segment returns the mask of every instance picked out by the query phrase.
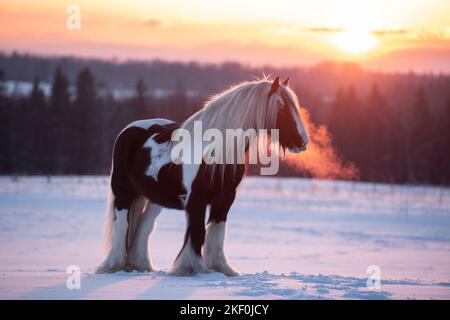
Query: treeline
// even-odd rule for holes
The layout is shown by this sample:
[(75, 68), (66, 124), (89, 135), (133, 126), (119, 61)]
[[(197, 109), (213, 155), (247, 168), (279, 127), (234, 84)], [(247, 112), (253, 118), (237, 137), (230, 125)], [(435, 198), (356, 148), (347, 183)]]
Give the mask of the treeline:
[[(135, 120), (147, 118), (166, 117), (180, 122), (196, 111), (202, 102), (188, 98), (181, 86), (172, 95), (165, 98), (153, 99), (146, 94), (148, 89), (142, 80), (137, 80), (134, 98), (118, 101), (111, 96), (98, 96), (95, 77), (89, 69), (84, 69), (79, 72), (75, 84), (76, 90), (73, 98), (69, 91), (69, 82), (61, 68), (57, 68), (53, 79), (51, 96), (47, 99), (39, 85), (40, 81), (37, 77), (33, 83), (33, 88), (29, 96), (6, 96), (0, 82), (0, 174), (108, 174), (111, 162), (112, 147), (116, 136), (124, 126)], [(0, 78), (3, 73), (0, 69)]]
[[(406, 183), (450, 184), (450, 98), (434, 115), (430, 110), (429, 95), (423, 85), (419, 85), (410, 89), (410, 99), (404, 108), (390, 103), (388, 98), (381, 93), (378, 87), (375, 83), (367, 96), (359, 96), (353, 86), (338, 89), (336, 96), (331, 104), (330, 112), (325, 121), (332, 135), (334, 143), (339, 153), (344, 160), (352, 161), (360, 171), (361, 179), (371, 181)], [(448, 91), (444, 94), (450, 95)]]
[[(206, 96), (230, 84), (262, 73), (262, 69), (252, 69), (236, 64), (213, 66), (160, 62), (138, 64), (141, 68), (135, 70), (135, 63), (118, 65), (110, 62), (89, 61), (74, 75), (68, 76), (65, 65), (79, 64), (80, 60), (70, 58), (63, 67), (56, 64), (60, 59), (0, 55), (0, 67), (7, 71), (0, 74), (0, 174), (107, 174), (110, 167), (111, 150), (115, 137), (124, 126), (135, 119), (159, 117), (171, 119), (180, 122), (197, 110)], [(310, 111), (313, 121), (327, 126), (340, 156), (356, 165), (361, 180), (382, 182), (450, 184), (450, 77), (443, 75), (387, 74), (365, 72), (356, 65), (327, 63), (308, 69), (269, 69), (272, 73), (292, 76), (294, 90), (299, 94), (302, 104)], [(127, 82), (134, 73), (134, 97), (118, 100), (102, 88), (109, 85), (104, 78), (109, 72), (106, 67), (100, 72), (103, 78), (99, 81), (96, 71), (100, 65), (125, 70)], [(29, 70), (35, 70), (33, 89), (28, 96), (5, 95), (4, 80), (29, 80)], [(280, 173), (287, 176), (309, 176), (283, 162)], [(149, 93), (152, 89), (169, 88), (173, 94), (156, 97)], [(39, 83), (43, 75), (52, 88), (50, 96), (45, 95)], [(27, 61), (27, 67), (21, 66), (21, 77), (15, 75), (11, 62)], [(49, 80), (47, 68), (41, 67), (44, 62), (54, 70)], [(188, 89), (199, 90), (200, 96), (187, 95)], [(165, 70), (141, 77), (143, 71), (154, 70)], [(206, 79), (216, 79), (202, 89), (201, 83)], [(110, 87), (118, 87), (117, 79), (112, 76)], [(165, 79), (159, 87), (158, 76)]]

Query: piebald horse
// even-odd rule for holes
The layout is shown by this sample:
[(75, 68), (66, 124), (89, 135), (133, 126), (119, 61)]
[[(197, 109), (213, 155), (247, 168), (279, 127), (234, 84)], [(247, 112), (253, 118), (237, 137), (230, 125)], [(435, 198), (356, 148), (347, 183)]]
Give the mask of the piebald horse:
[[(216, 271), (231, 277), (239, 274), (228, 262), (224, 253), (224, 244), (227, 215), (236, 195), (236, 189), (243, 177), (245, 170), (245, 164), (208, 164), (203, 161), (198, 164), (173, 162), (170, 154), (174, 144), (172, 136), (178, 129), (193, 130), (194, 122), (201, 121), (204, 129), (214, 128), (219, 130), (232, 129), (279, 129), (279, 147), (296, 153), (306, 150), (309, 139), (300, 115), (298, 98), (289, 85), (289, 78), (280, 83), (279, 78), (272, 80), (264, 79), (241, 83), (215, 96), (205, 103), (204, 107), (180, 125), (169, 120), (161, 119), (140, 120), (130, 124), (121, 131), (115, 142), (113, 152), (111, 180), (111, 190), (108, 203), (105, 237), (105, 260), (97, 269), (98, 273), (135, 270), (141, 272), (154, 270), (148, 251), (148, 239), (154, 227), (155, 221), (163, 207), (185, 210), (187, 222), (184, 242), (170, 272), (174, 275), (186, 275)], [(245, 143), (246, 150), (253, 141), (238, 138), (239, 143)], [(205, 227), (206, 212), (209, 207), (209, 216)]]

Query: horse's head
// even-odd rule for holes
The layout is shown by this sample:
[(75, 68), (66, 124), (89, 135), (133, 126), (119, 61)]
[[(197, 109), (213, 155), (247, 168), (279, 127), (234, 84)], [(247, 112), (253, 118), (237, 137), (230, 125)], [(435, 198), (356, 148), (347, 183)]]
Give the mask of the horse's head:
[(298, 98), (289, 85), (289, 77), (280, 84), (278, 76), (272, 83), (268, 94), (269, 104), (274, 104), (276, 112), (276, 127), (279, 131), (279, 142), (282, 148), (286, 148), (291, 152), (298, 153), (305, 150), (309, 142), (309, 138), (300, 115)]

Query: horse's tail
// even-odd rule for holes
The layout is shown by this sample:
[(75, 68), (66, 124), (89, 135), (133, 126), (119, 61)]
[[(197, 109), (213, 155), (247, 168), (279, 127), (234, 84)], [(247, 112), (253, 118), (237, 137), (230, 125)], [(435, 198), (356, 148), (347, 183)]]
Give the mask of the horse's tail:
[(145, 209), (146, 209), (148, 202), (147, 198), (142, 196), (138, 196), (138, 197), (134, 199), (128, 212), (128, 223), (127, 238), (126, 242), (127, 254), (131, 248), (136, 237), (136, 234), (141, 221), (141, 217), (142, 217)]
[(106, 200), (106, 216), (104, 229), (103, 246), (105, 254), (109, 254), (108, 253), (111, 248), (112, 228), (112, 224), (113, 222), (116, 218), (114, 212), (114, 199), (115, 199), (114, 195), (110, 189), (108, 196)]
[[(148, 201), (145, 197), (139, 196), (133, 201), (130, 209), (128, 213), (128, 222), (127, 237), (126, 241), (127, 245), (127, 253), (130, 250), (136, 236), (137, 230), (143, 213), (146, 208)], [(115, 220), (114, 203), (115, 197), (111, 190), (108, 196), (106, 210), (106, 216), (104, 228), (104, 251), (106, 256), (111, 249), (112, 237), (112, 231), (113, 221)]]
[(113, 193), (111, 189), (108, 195), (106, 209), (106, 217), (104, 227), (104, 249), (105, 255), (107, 255), (111, 248), (112, 236), (112, 229), (113, 221), (115, 220), (114, 203), (115, 198)]

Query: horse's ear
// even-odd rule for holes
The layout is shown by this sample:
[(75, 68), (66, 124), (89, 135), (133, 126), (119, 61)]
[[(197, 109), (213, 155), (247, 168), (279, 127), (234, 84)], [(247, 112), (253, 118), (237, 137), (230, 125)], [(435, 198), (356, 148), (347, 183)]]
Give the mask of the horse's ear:
[(269, 99), (271, 95), (276, 92), (279, 87), (279, 77), (277, 77), (273, 82), (271, 86), (271, 88), (268, 94)]
[(289, 84), (290, 78), (288, 77), (281, 83), (285, 86), (288, 86)]

